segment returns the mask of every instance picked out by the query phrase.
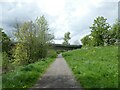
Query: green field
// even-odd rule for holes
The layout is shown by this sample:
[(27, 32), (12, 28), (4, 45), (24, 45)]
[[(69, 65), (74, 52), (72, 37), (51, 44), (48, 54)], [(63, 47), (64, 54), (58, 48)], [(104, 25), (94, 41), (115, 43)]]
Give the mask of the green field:
[(80, 85), (84, 88), (117, 88), (118, 86), (118, 47), (116, 46), (107, 46), (103, 47), (84, 47), (80, 49), (67, 52), (63, 53), (63, 56), (66, 60), (74, 74), (76, 78), (80, 83)]
[(40, 77), (42, 76), (48, 67), (55, 59), (53, 58), (48, 58), (46, 59), (41, 61), (41, 60), (35, 63), (30, 64), (26, 66), (22, 66), (16, 69), (12, 72), (8, 72), (7, 74), (3, 74), (2, 77), (3, 81), (2, 82), (2, 87), (5, 88), (28, 88), (34, 85), (39, 78)]

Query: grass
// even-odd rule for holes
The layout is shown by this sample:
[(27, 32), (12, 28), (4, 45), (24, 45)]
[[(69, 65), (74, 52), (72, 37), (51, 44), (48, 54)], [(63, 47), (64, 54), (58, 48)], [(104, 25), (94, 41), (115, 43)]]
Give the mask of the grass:
[[(0, 51), (0, 73), (2, 71), (2, 53)], [(2, 89), (2, 75), (0, 74), (0, 90)]]
[(39, 61), (35, 63), (30, 64), (26, 66), (22, 66), (17, 69), (13, 71), (2, 75), (2, 79), (3, 79), (2, 83), (2, 87), (5, 88), (27, 88), (31, 87), (35, 84), (39, 77), (41, 77), (48, 67), (54, 60), (54, 58), (47, 58), (47, 59), (40, 61)]
[(0, 51), (0, 67), (2, 67), (2, 53)]
[(71, 51), (63, 53), (63, 55), (65, 58), (70, 67), (74, 74), (76, 78), (80, 83), (83, 88), (117, 88), (118, 86), (118, 47), (116, 46), (108, 46), (104, 47), (84, 47), (81, 49)]

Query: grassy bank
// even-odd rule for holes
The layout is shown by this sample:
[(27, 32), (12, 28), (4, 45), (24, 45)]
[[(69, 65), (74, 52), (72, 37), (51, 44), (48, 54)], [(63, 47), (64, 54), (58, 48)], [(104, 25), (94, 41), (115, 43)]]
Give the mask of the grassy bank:
[(2, 53), (0, 51), (0, 67), (2, 67)]
[(84, 47), (81, 49), (71, 51), (63, 53), (63, 55), (65, 58), (67, 62), (71, 68), (76, 78), (80, 83), (82, 87), (87, 88), (114, 88), (118, 87), (118, 47), (114, 46), (107, 46), (105, 47)]
[(47, 59), (40, 61), (39, 61), (35, 63), (30, 64), (26, 66), (22, 66), (12, 72), (10, 72), (6, 74), (3, 75), (3, 80), (2, 84), (3, 88), (28, 88), (34, 85), (38, 79), (40, 77), (41, 77), (48, 67), (55, 59), (56, 58), (47, 58)]
[[(2, 53), (0, 51), (0, 71), (2, 71)], [(2, 75), (0, 73), (0, 90), (2, 89)]]

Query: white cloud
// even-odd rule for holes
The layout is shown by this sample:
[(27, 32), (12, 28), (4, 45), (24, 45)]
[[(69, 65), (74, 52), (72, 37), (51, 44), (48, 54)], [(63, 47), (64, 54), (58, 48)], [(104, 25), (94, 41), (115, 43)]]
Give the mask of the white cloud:
[[(50, 29), (54, 32), (56, 38), (60, 39), (63, 38), (65, 32), (66, 32), (70, 31), (71, 33), (72, 38), (70, 42), (72, 43), (77, 40), (79, 40), (87, 34), (91, 33), (90, 32), (89, 26), (93, 23), (93, 21), (96, 17), (100, 15), (105, 16), (108, 20), (108, 22), (112, 24), (117, 17), (117, 2), (120, 0), (111, 0), (107, 1), (103, 0), (1, 0), (0, 3), (0, 10), (3, 10), (2, 15), (0, 15), (0, 26), (2, 26), (6, 27), (6, 29), (6, 30), (9, 34), (9, 30), (7, 30), (9, 27), (10, 29), (10, 25), (15, 23), (16, 19), (21, 22), (27, 20), (33, 20), (38, 16), (40, 16), (44, 14), (46, 18), (48, 21)], [(56, 43), (62, 43), (62, 40), (55, 40)]]
[(39, 7), (40, 8), (44, 11), (43, 12), (47, 13), (52, 16), (55, 16), (60, 14), (60, 12), (61, 14), (64, 9), (65, 1), (66, 0), (39, 0), (37, 4)]

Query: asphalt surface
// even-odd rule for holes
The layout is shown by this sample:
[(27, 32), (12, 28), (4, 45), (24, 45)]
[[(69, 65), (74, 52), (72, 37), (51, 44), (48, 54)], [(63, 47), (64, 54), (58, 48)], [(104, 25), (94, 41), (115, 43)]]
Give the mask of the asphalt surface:
[(54, 62), (53, 62), (47, 70), (46, 72), (33, 88), (79, 88), (79, 90), (80, 90), (80, 86), (79, 84), (75, 79), (71, 71), (66, 62), (60, 53)]

